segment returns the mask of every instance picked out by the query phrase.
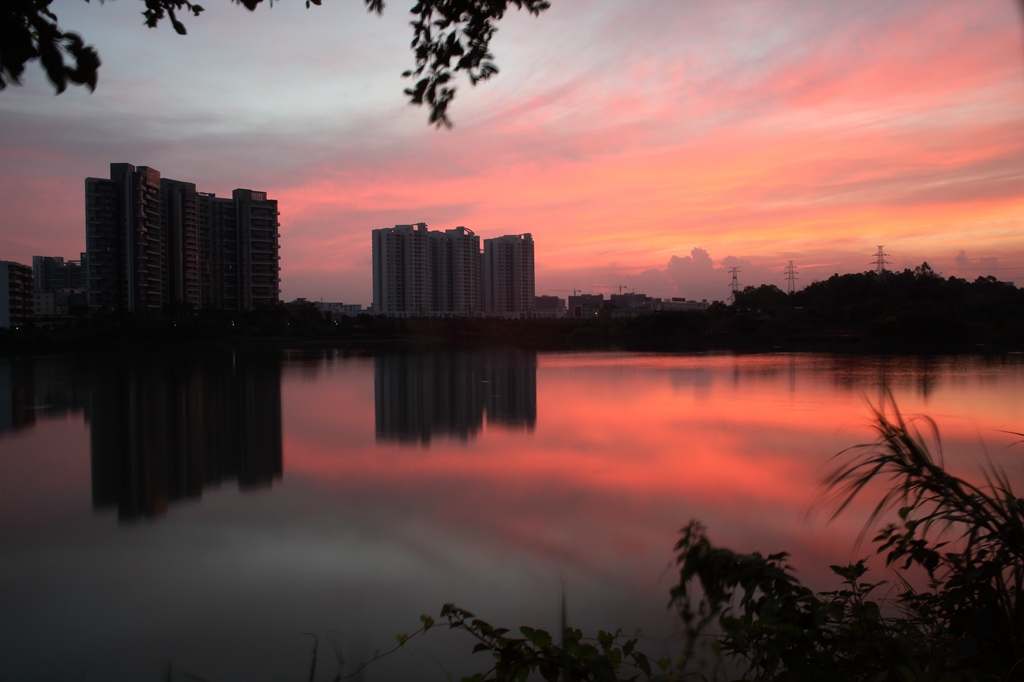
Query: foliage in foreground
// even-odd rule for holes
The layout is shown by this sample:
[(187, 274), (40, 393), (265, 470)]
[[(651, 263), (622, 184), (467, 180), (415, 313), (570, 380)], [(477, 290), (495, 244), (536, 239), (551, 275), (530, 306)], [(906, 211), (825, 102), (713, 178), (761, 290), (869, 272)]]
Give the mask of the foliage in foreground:
[[(878, 441), (839, 454), (854, 456), (827, 478), (825, 499), (836, 503), (835, 517), (873, 480), (886, 479), (889, 486), (867, 523), (899, 504), (900, 525), (887, 524), (874, 539), (899, 581), (894, 597), (872, 598), (880, 583), (864, 582), (865, 562), (831, 569), (843, 578), (843, 589), (817, 594), (799, 583), (786, 564), (786, 554), (740, 554), (712, 546), (700, 524), (691, 522), (678, 544), (681, 583), (671, 593), (686, 626), (690, 653), (708, 626), (718, 624), (717, 643), (724, 656), (745, 664), (747, 679), (770, 680), (1019, 680), (1024, 678), (1024, 500), (1016, 497), (1004, 472), (990, 465), (983, 488), (949, 474), (943, 466), (937, 430), (929, 420), (939, 455), (934, 458), (923, 435), (899, 414), (890, 396), (888, 405), (874, 410)], [(921, 568), (928, 577), (926, 588), (918, 589), (900, 573), (914, 566)]]
[[(600, 631), (594, 641), (584, 639), (582, 631), (566, 626), (563, 619), (563, 634), (561, 642), (556, 642), (548, 632), (524, 626), (518, 629), (522, 637), (508, 636), (509, 630), (502, 628), (495, 628), (466, 611), (451, 604), (445, 604), (440, 615), (447, 618), (451, 629), (461, 629), (477, 640), (473, 652), (489, 652), (495, 661), (488, 671), (464, 678), (464, 682), (497, 682), (525, 680), (536, 673), (548, 682), (560, 680), (598, 681), (607, 680), (635, 680), (643, 673), (649, 678), (652, 673), (651, 659), (636, 649), (638, 638), (622, 640), (621, 630), (611, 633)], [(670, 661), (664, 658), (656, 664), (664, 672), (669, 668)], [(623, 677), (624, 672), (631, 673), (629, 677)]]
[[(462, 682), (522, 682), (539, 677), (545, 681), (572, 680), (579, 682), (608, 682), (637, 680), (642, 674), (651, 679), (654, 669), (666, 674), (672, 664), (670, 659), (654, 660), (636, 648), (639, 638), (624, 638), (620, 630), (613, 633), (599, 631), (597, 638), (585, 638), (582, 631), (566, 626), (563, 602), (561, 641), (556, 641), (548, 631), (525, 626), (518, 628), (521, 636), (510, 635), (510, 630), (493, 626), (454, 604), (444, 604), (439, 617), (448, 622), (449, 630), (459, 630), (469, 634), (475, 642), (473, 653), (488, 652), (494, 661), (488, 670), (462, 678)], [(367, 666), (401, 649), (410, 639), (424, 634), (436, 624), (434, 618), (425, 614), (420, 617), (422, 626), (412, 634), (401, 634), (396, 637), (397, 646), (386, 652), (379, 652), (347, 674), (343, 674), (345, 660), (336, 642), (331, 641), (340, 667), (334, 682), (358, 678)], [(316, 679), (318, 639), (314, 643), (309, 679), (312, 682)]]
[[(848, 459), (826, 479), (822, 502), (835, 504), (834, 519), (870, 483), (882, 478), (889, 486), (869, 518), (865, 530), (897, 504), (900, 523), (885, 525), (874, 540), (898, 578), (893, 596), (873, 596), (885, 582), (868, 582), (865, 561), (830, 568), (843, 580), (840, 590), (817, 593), (800, 583), (787, 563), (787, 554), (741, 554), (712, 545), (699, 521), (689, 523), (676, 546), (680, 580), (671, 591), (671, 605), (678, 609), (684, 626), (684, 650), (674, 671), (669, 659), (654, 661), (637, 649), (639, 638), (623, 639), (620, 632), (602, 632), (590, 640), (563, 621), (561, 643), (544, 631), (523, 626), (516, 637), (449, 603), (440, 612), (451, 628), (469, 633), (476, 642), (473, 652), (488, 652), (494, 660), (487, 671), (463, 678), (463, 682), (522, 682), (528, 679), (594, 681), (637, 680), (708, 680), (693, 665), (710, 651), (722, 663), (709, 677), (716, 679), (731, 669), (746, 680), (793, 682), (824, 680), (867, 682), (1008, 682), (1024, 678), (1024, 501), (1013, 493), (1008, 476), (991, 464), (985, 474), (985, 486), (977, 486), (945, 471), (936, 425), (928, 420), (937, 456), (914, 424), (903, 419), (891, 397), (874, 411), (877, 441), (839, 453)], [(927, 576), (926, 587), (916, 587), (903, 571), (917, 566)], [(417, 637), (436, 623), (425, 614)], [(399, 634), (397, 651), (412, 637)], [(349, 674), (336, 680), (358, 676), (365, 664)]]
[[(888, 596), (875, 596), (884, 582), (867, 581), (865, 561), (830, 568), (843, 580), (839, 590), (817, 593), (800, 583), (788, 567), (786, 554), (741, 554), (712, 545), (700, 523), (693, 521), (684, 529), (677, 545), (680, 583), (671, 590), (671, 602), (683, 618), (685, 643), (679, 669), (668, 675), (668, 661), (662, 661), (662, 679), (707, 679), (692, 669), (707, 641), (724, 664), (721, 670), (737, 670), (743, 679), (788, 682), (819, 680), (879, 682), (1024, 680), (1024, 501), (1014, 494), (1008, 476), (991, 464), (985, 474), (985, 485), (977, 486), (945, 471), (936, 425), (928, 420), (936, 455), (914, 423), (903, 419), (891, 398), (873, 411), (878, 440), (840, 453), (847, 460), (826, 479), (822, 502), (834, 504), (834, 519), (873, 481), (884, 481), (888, 487), (867, 522), (866, 530), (883, 514), (898, 506), (899, 523), (884, 526), (874, 540), (898, 580)], [(534, 630), (521, 628), (526, 639), (511, 638), (462, 611), (445, 606), (451, 625), (471, 632), (479, 641), (475, 649), (493, 653), (495, 668), (467, 680), (525, 680), (530, 672), (539, 671), (545, 680), (619, 680), (653, 675), (646, 657), (636, 652), (637, 640), (630, 640), (617, 650), (614, 635), (599, 633), (600, 648), (582, 644), (580, 632), (566, 627), (566, 644), (554, 649), (548, 635), (538, 642)], [(618, 663), (631, 655), (637, 668), (632, 677), (621, 678)], [(923, 587), (916, 586), (904, 572), (917, 566), (927, 578)]]

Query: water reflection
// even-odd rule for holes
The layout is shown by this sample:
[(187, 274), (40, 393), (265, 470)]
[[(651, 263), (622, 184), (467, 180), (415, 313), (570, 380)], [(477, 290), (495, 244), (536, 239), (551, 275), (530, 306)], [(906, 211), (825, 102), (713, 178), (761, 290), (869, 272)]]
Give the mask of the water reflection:
[[(290, 679), (309, 669), (309, 632), (337, 635), (351, 662), (416, 627), (418, 615), (453, 601), (500, 625), (558, 628), (560, 595), (566, 589), (570, 622), (585, 631), (643, 628), (651, 651), (679, 626), (665, 606), (672, 578), (671, 551), (681, 525), (693, 517), (706, 522), (716, 543), (741, 551), (790, 551), (802, 581), (822, 590), (837, 587), (829, 566), (868, 556), (873, 548), (853, 544), (878, 497), (868, 494), (832, 524), (807, 510), (836, 451), (870, 439), (864, 402), (887, 385), (907, 414), (928, 413), (940, 424), (946, 463), (959, 475), (978, 477), (979, 444), (1019, 482), (1024, 475), (1015, 435), (1024, 423), (1024, 358), (883, 358), (819, 355), (526, 354), (513, 351), (374, 357), (303, 351), (254, 359), (218, 349), (209, 355), (156, 354), (119, 358), (37, 358), (31, 364), (0, 363), (0, 389), (11, 430), (34, 415), (35, 425), (0, 438), (0, 679), (167, 680), (167, 662), (209, 681)], [(465, 642), (437, 630), (366, 671), (365, 680), (448, 679), (424, 665), (427, 652), (458, 678), (481, 670)], [(202, 504), (180, 504), (159, 523), (112, 524), (112, 508), (128, 519), (157, 513), (202, 491)], [(235, 488), (274, 480), (272, 493), (241, 496)]]
[(239, 361), (233, 354), (229, 357), (186, 358), (173, 356), (121, 359), (98, 362), (92, 366), (91, 427), (92, 496), (95, 509), (115, 507), (121, 520), (163, 515), (172, 501), (200, 497), (204, 488), (235, 478), (241, 488), (268, 486), (282, 475), (282, 450), (280, 362)]
[(63, 418), (86, 409), (88, 403), (89, 379), (83, 364), (67, 357), (61, 362), (31, 357), (0, 358), (0, 435), (35, 426), (38, 419)]
[(508, 428), (534, 430), (537, 410), (536, 385), (537, 357), (535, 352), (512, 349), (488, 349), (479, 351), (377, 356), (375, 360), (375, 414), (377, 441), (420, 442), (426, 446), (434, 435), (452, 436), (465, 441), (477, 435), (487, 417), (488, 424), (499, 424)]
[(0, 434), (32, 426), (35, 422), (35, 383), (32, 359), (9, 359), (5, 358), (0, 361)]

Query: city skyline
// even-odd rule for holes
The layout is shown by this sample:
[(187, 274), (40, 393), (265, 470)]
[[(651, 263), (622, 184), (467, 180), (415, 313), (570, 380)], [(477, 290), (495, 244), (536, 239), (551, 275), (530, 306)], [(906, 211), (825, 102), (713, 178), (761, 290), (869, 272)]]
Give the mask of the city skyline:
[[(190, 34), (179, 38), (168, 25), (148, 31), (131, 3), (73, 4), (61, 10), (61, 22), (96, 44), (104, 61), (96, 93), (73, 88), (56, 98), (37, 67), (0, 96), (2, 199), (8, 209), (0, 220), (0, 247), (4, 259), (27, 263), (33, 254), (78, 254), (83, 207), (76, 190), (82, 177), (100, 175), (107, 158), (146, 159), (173, 177), (186, 177), (220, 195), (237, 186), (259, 185), (288, 207), (282, 218), (282, 242), (290, 255), (282, 270), (282, 296), (370, 302), (370, 264), (363, 234), (384, 225), (421, 219), (442, 230), (464, 225), (491, 235), (530, 231), (545, 247), (538, 255), (537, 294), (575, 288), (608, 291), (621, 284), (657, 296), (720, 299), (728, 295), (728, 267), (741, 267), (745, 284), (784, 283), (782, 269), (791, 258), (800, 268), (800, 286), (829, 275), (870, 269), (870, 254), (883, 243), (896, 270), (928, 261), (946, 275), (1024, 280), (1024, 200), (1020, 195), (1024, 158), (1024, 21), (1012, 0), (971, 3), (913, 0), (897, 5), (871, 1), (825, 6), (793, 0), (729, 3), (712, 7), (667, 3), (640, 14), (619, 3), (564, 0), (537, 19), (513, 13), (503, 21), (493, 44), (501, 75), (475, 88), (460, 81), (452, 131), (429, 129), (424, 110), (407, 106), (398, 75), (410, 64), (406, 19), (400, 6), (368, 17), (358, 2), (305, 10), (300, 3), (282, 3), (250, 13), (225, 3), (186, 21)], [(274, 60), (258, 48), (272, 39), (280, 44), (327, 45), (319, 59)]]

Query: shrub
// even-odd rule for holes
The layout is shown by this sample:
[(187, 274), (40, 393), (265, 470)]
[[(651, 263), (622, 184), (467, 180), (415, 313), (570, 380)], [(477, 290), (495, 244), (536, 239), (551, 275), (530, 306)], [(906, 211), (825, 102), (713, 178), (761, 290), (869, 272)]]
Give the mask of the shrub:
[[(788, 569), (786, 554), (739, 554), (712, 545), (700, 523), (690, 522), (677, 545), (680, 581), (670, 595), (683, 620), (689, 657), (710, 626), (717, 625), (716, 646), (724, 656), (744, 663), (747, 677), (760, 680), (980, 680), (1024, 680), (1024, 501), (1014, 495), (1006, 474), (992, 464), (985, 471), (985, 486), (976, 486), (945, 471), (937, 428), (927, 419), (938, 452), (935, 456), (917, 427), (903, 418), (891, 397), (874, 411), (877, 441), (839, 453), (850, 458), (826, 479), (823, 501), (835, 504), (834, 519), (872, 481), (886, 478), (889, 486), (869, 518), (865, 530), (898, 504), (899, 524), (885, 525), (874, 539), (887, 564), (898, 573), (896, 596), (873, 601), (872, 594), (881, 583), (861, 582), (867, 571), (863, 562), (831, 569), (843, 579), (843, 589), (817, 594), (801, 584)], [(915, 565), (927, 572), (928, 587), (918, 590), (899, 573)]]

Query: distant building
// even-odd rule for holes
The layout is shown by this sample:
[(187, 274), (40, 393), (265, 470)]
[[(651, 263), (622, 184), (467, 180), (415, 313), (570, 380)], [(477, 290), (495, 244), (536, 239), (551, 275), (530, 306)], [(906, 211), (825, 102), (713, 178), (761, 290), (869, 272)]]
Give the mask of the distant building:
[(642, 293), (627, 293), (623, 294), (611, 294), (609, 298), (611, 303), (615, 308), (622, 309), (645, 310), (654, 310), (656, 302), (660, 300), (648, 296)]
[(321, 302), (313, 302), (317, 309), (324, 313), (330, 313), (335, 316), (343, 316), (354, 317), (363, 312), (362, 304), (346, 304), (339, 302)]
[(611, 309), (610, 314), (612, 318), (630, 318), (655, 312), (660, 309), (661, 299), (648, 296), (642, 293), (629, 293), (625, 294), (611, 294), (610, 299)]
[(315, 307), (323, 314), (330, 313), (334, 315), (340, 315), (343, 304), (339, 303), (318, 301), (314, 303)]
[(609, 299), (612, 305), (611, 318), (628, 318), (659, 311), (670, 312), (704, 310), (708, 309), (708, 303), (706, 299), (702, 301), (688, 300), (684, 298), (676, 297), (669, 299), (654, 298), (643, 294), (629, 293), (631, 294), (612, 294)]
[(373, 301), (372, 313), (397, 317), (432, 316), (479, 316), (482, 312), (480, 239), (473, 231), (461, 226), (445, 231), (429, 231), (425, 222), (372, 230)]
[(512, 317), (532, 317), (535, 303), (534, 243), (530, 232), (519, 235), (510, 235), (484, 240), (482, 276), (483, 311), (486, 316)]
[(33, 256), (32, 274), (33, 282), (32, 308), (35, 318), (41, 318), (69, 315), (73, 309), (80, 309), (86, 305), (86, 269), (83, 264), (87, 261), (87, 254), (81, 253), (81, 260), (66, 260), (62, 257), (52, 256)]
[(86, 308), (87, 302), (86, 294), (83, 290), (67, 289), (63, 289), (53, 292), (33, 292), (33, 307), (34, 315), (37, 319), (56, 316), (58, 317), (81, 313)]
[(280, 301), (278, 204), (263, 192), (237, 188), (228, 199), (196, 191), (195, 184), (162, 178), (156, 169), (124, 163), (113, 163), (110, 179), (87, 178), (85, 182), (86, 206), (86, 252), (84, 260), (90, 312), (158, 313), (168, 303), (228, 310), (250, 310)]
[(79, 261), (71, 260), (65, 261), (63, 257), (33, 256), (33, 263), (32, 268), (35, 293), (50, 292), (56, 292), (64, 289), (85, 290), (85, 270), (83, 264), (87, 258), (84, 252)]
[(33, 313), (33, 275), (31, 267), (11, 261), (0, 261), (0, 328), (9, 328), (24, 324), (31, 320)]
[(541, 318), (564, 318), (566, 315), (566, 300), (555, 296), (551, 296), (543, 295), (534, 297), (534, 316)]
[(669, 300), (663, 300), (660, 305), (660, 309), (664, 311), (685, 311), (706, 310), (709, 304), (706, 299), (699, 301), (674, 297)]
[(52, 292), (41, 292), (37, 291), (33, 293), (33, 315), (36, 317), (45, 317), (57, 315), (58, 306), (57, 299), (57, 294)]
[(590, 318), (597, 317), (604, 306), (605, 302), (603, 294), (581, 294), (568, 297), (568, 316), (574, 318)]

